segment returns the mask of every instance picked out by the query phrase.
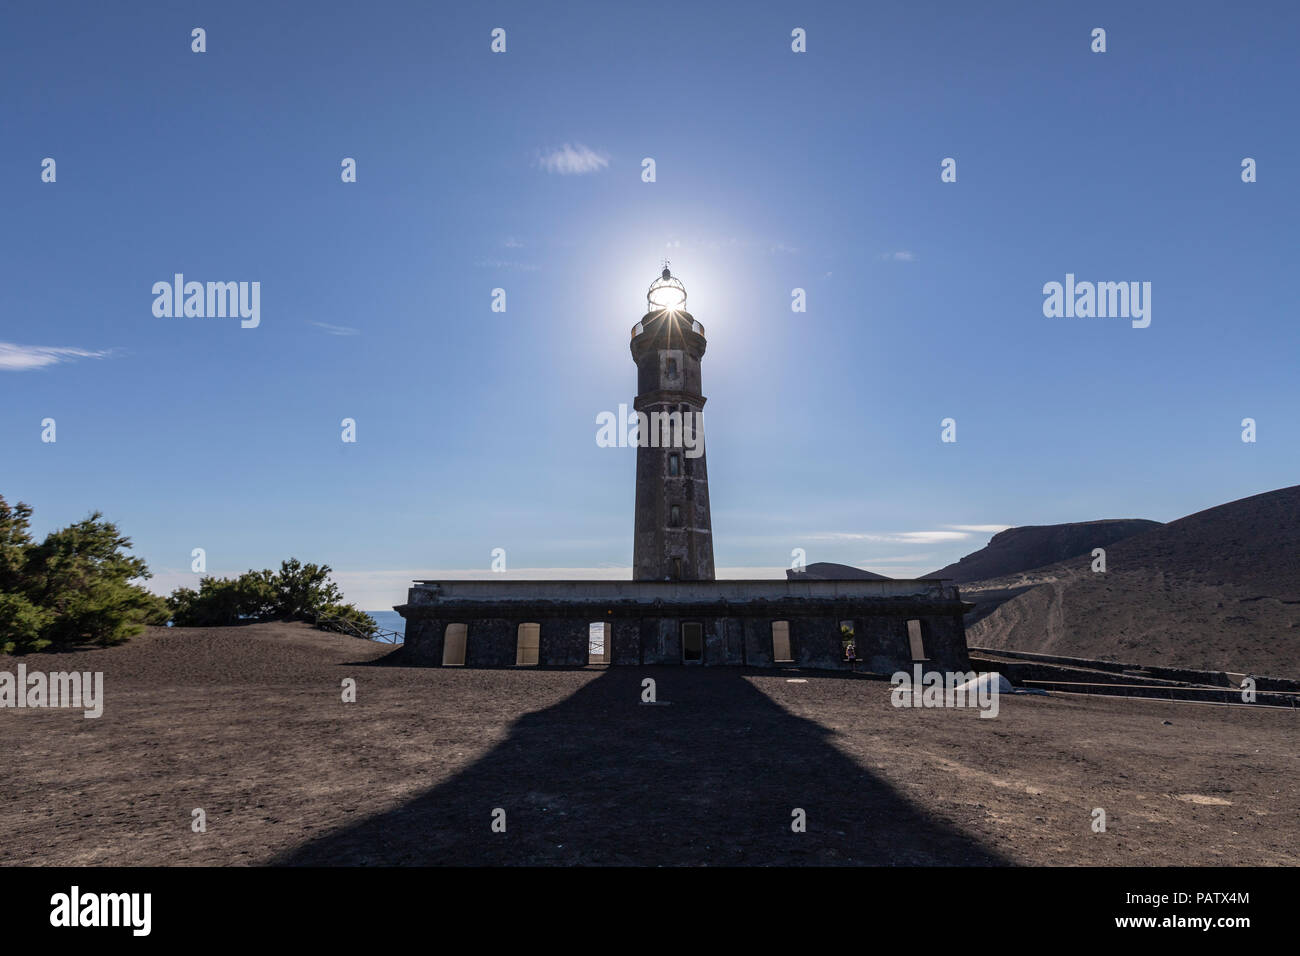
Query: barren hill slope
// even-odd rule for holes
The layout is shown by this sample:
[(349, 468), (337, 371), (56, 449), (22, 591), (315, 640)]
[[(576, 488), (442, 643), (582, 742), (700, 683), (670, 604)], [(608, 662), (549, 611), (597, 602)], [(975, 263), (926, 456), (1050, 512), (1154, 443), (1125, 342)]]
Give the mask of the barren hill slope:
[(1095, 547), (1107, 547), (1114, 542), (1160, 526), (1159, 522), (1142, 519), (1109, 519), (1087, 522), (1010, 528), (993, 536), (986, 547), (963, 557), (957, 562), (924, 577), (948, 578), (960, 583), (990, 579), (1046, 566), (1091, 552)]
[(852, 566), (828, 562), (816, 562), (807, 566), (802, 570), (798, 571), (791, 569), (787, 569), (786, 574), (788, 580), (890, 580), (889, 577)]
[(968, 621), (968, 640), (971, 645), (1156, 664), (1300, 677), (1300, 485), (1222, 504), (1106, 546), (1107, 572), (1092, 573), (1090, 550), (1074, 558), (1028, 572), (984, 579), (963, 586), (963, 596), (978, 605)]

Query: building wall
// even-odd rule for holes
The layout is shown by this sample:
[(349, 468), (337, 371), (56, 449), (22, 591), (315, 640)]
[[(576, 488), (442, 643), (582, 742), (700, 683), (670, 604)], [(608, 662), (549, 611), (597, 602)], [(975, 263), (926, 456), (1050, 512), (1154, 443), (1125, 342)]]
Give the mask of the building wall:
[(585, 617), (541, 619), (539, 658), (539, 664), (554, 666), (585, 666), (589, 660), (589, 620)]
[[(843, 658), (840, 620), (853, 621), (858, 670), (886, 673), (911, 669), (912, 660), (907, 623), (911, 618), (921, 621), (927, 669), (968, 671), (971, 666), (965, 643), (962, 615), (918, 611), (887, 614), (863, 613), (843, 615), (786, 613), (773, 617), (752, 615), (710, 616), (615, 617), (606, 620), (606, 646), (610, 665), (674, 665), (682, 663), (681, 624), (700, 623), (704, 634), (703, 665), (773, 667), (772, 622), (779, 619), (789, 621), (793, 666), (829, 670), (849, 669)], [(519, 622), (540, 622), (539, 664), (546, 666), (585, 666), (589, 659), (589, 616), (546, 617), (535, 614), (514, 617), (419, 617), (408, 620), (404, 655), (410, 663), (441, 667), (445, 629), (451, 623), (467, 624), (466, 666), (492, 667), (515, 666)]]

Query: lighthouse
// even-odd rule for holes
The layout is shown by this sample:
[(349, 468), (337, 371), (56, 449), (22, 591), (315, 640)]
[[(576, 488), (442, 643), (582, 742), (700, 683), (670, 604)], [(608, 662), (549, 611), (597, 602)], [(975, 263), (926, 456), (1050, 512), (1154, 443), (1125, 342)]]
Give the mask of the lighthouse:
[(633, 407), (650, 434), (638, 436), (636, 474), (633, 578), (647, 581), (713, 581), (715, 577), (707, 471), (702, 424), (703, 397), (701, 381), (701, 361), (707, 345), (703, 326), (686, 310), (686, 289), (666, 265), (647, 291), (647, 312), (632, 329), (630, 350), (637, 369), (637, 394)]
[[(852, 669), (858, 660), (879, 674), (908, 670), (922, 659), (932, 671), (971, 671), (963, 617), (974, 606), (961, 600), (958, 587), (945, 580), (781, 578), (716, 580), (702, 417), (701, 363), (706, 347), (704, 327), (686, 310), (686, 289), (666, 265), (647, 291), (647, 311), (632, 329), (630, 349), (637, 368), (637, 393), (634, 401), (636, 468), (633, 580), (417, 580), (409, 590), (407, 603), (396, 608), (406, 621), (403, 659), (420, 665), (500, 667), (675, 664)], [(619, 407), (616, 447), (634, 442), (624, 402)], [(846, 659), (842, 635), (847, 621), (853, 630), (856, 658)], [(615, 427), (612, 412), (597, 418), (603, 429)], [(591, 638), (596, 626), (605, 634), (598, 651)]]

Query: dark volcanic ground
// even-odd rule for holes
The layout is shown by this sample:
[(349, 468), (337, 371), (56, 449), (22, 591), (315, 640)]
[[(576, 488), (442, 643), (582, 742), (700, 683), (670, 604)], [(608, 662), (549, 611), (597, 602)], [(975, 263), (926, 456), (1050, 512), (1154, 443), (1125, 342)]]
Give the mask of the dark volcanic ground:
[[(68, 711), (0, 710), (0, 864), (999, 864), (1295, 864), (1300, 861), (1299, 714), (1289, 711), (1084, 697), (1002, 698), (1000, 717), (981, 720), (975, 711), (895, 709), (886, 683), (840, 675), (685, 668), (451, 670), (384, 666), (384, 647), (291, 625), (153, 632), (120, 648), (24, 658), (27, 668), (104, 670), (107, 705), (99, 721)], [(640, 704), (641, 679), (656, 679), (660, 705)], [(340, 684), (348, 676), (358, 681), (358, 702), (342, 704)], [(1108, 813), (1108, 833), (1089, 829), (1096, 806)], [(790, 831), (793, 809), (807, 811), (807, 833)], [(191, 832), (193, 809), (206, 810), (207, 833)], [(506, 810), (506, 833), (491, 832), (492, 811)], [(0, 670), (16, 671), (17, 658), (0, 658)]]

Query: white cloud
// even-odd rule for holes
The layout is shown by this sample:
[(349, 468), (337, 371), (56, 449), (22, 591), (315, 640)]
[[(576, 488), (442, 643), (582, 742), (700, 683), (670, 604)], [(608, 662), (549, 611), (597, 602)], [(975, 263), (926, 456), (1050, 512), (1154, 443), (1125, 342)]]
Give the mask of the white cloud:
[(521, 271), (526, 272), (539, 271), (539, 265), (511, 260), (505, 260), (493, 258), (479, 259), (475, 263), (477, 267), (511, 271)]
[(872, 564), (901, 563), (933, 560), (933, 553), (911, 553), (906, 555), (888, 556), (879, 556), (861, 559), (855, 562), (857, 566), (865, 567), (869, 569)]
[(596, 152), (581, 144), (571, 145), (567, 143), (562, 147), (543, 154), (539, 158), (539, 165), (549, 173), (557, 173), (563, 175), (578, 175), (592, 173), (609, 166), (609, 158), (607, 154)]
[(881, 256), (881, 260), (900, 262), (914, 262), (916, 257), (913, 252), (905, 250), (901, 250), (890, 253), (886, 253)]
[(838, 532), (807, 535), (805, 537), (815, 540), (865, 541), (892, 543), (937, 543), (962, 540), (971, 537), (969, 533), (961, 531), (913, 531), (915, 532), (879, 533), (848, 533)]
[(358, 329), (319, 322), (309, 323), (323, 329), (329, 334), (339, 336), (350, 336), (360, 334)]
[(801, 248), (783, 240), (758, 237), (717, 237), (697, 236), (671, 239), (666, 242), (665, 247), (671, 249), (719, 251), (726, 249), (735, 249), (759, 251), (764, 249), (770, 254), (798, 254)]
[(946, 525), (945, 527), (958, 530), (980, 533), (990, 533), (995, 534), (1015, 526), (992, 524), (985, 525)]
[(95, 351), (75, 348), (36, 346), (27, 346), (10, 343), (0, 342), (0, 371), (23, 371), (42, 368), (83, 358), (103, 358), (112, 355), (112, 350)]

